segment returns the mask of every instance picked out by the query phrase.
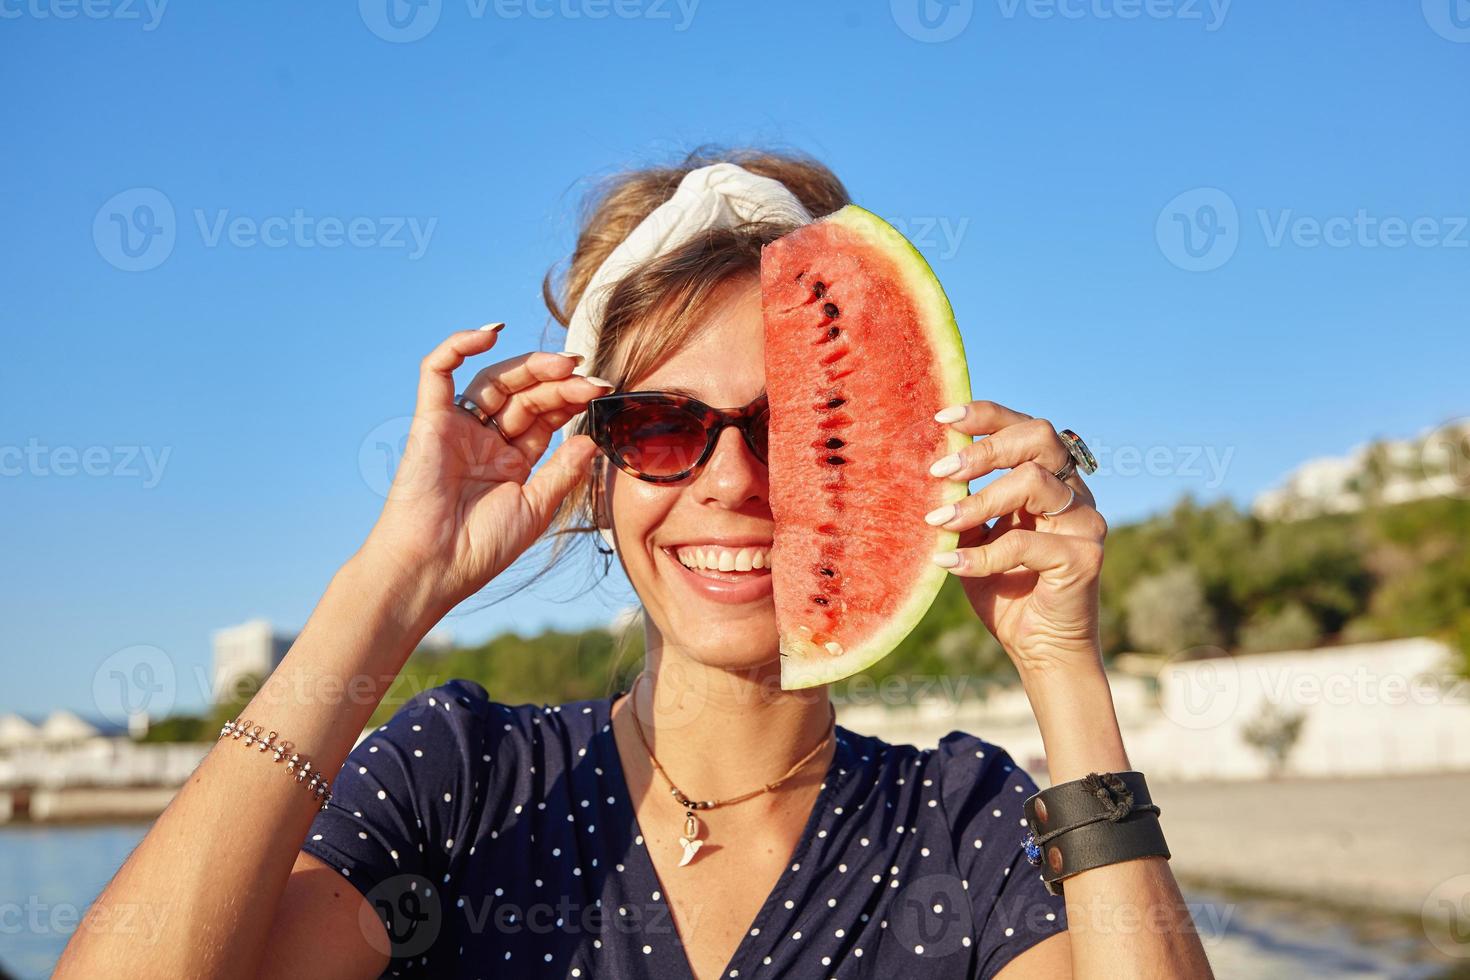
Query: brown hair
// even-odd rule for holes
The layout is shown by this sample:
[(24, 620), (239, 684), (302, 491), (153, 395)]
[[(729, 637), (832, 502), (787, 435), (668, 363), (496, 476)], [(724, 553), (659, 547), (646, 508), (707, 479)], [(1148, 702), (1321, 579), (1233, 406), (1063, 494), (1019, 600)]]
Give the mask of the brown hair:
[[(772, 223), (749, 223), (735, 227), (710, 231), (634, 270), (609, 288), (595, 358), (585, 366), (586, 372), (623, 386), (650, 372), (689, 340), (695, 326), (729, 280), (758, 275), (761, 247), (793, 229)], [(723, 161), (784, 183), (814, 217), (830, 214), (851, 202), (847, 191), (835, 174), (820, 162), (800, 154), (753, 149), (721, 150), (706, 147), (692, 151), (680, 163), (622, 172), (600, 183), (583, 202), (576, 246), (564, 273), (558, 276), (554, 267), (543, 281), (543, 297), (553, 319), (565, 328), (591, 277), (606, 258), (648, 214), (670, 198), (687, 172)], [(555, 545), (543, 573), (558, 563), (569, 542), (597, 531), (594, 510), (599, 492), (596, 479), (580, 483), (560, 506), (549, 531)], [(585, 413), (572, 431), (585, 434), (588, 422)], [(593, 472), (606, 472), (599, 456)]]

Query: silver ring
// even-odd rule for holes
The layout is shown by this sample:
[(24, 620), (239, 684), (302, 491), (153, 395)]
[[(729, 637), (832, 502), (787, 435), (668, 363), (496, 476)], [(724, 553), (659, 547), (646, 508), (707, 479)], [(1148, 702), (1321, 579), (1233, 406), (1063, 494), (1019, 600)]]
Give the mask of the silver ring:
[(1043, 512), (1038, 515), (1040, 518), (1048, 520), (1065, 512), (1073, 505), (1076, 499), (1076, 490), (1068, 484), (1067, 488), (1070, 494), (1068, 502), (1057, 510), (1047, 512)]
[(472, 400), (460, 393), (455, 399), (455, 404), (476, 417), (482, 424), (493, 428), (508, 445), (511, 441), (501, 428), (495, 418), (487, 413)]
[(1059, 481), (1066, 485), (1067, 480), (1077, 472), (1077, 464), (1075, 460), (1069, 458), (1068, 462), (1060, 469), (1053, 473), (1054, 477)]

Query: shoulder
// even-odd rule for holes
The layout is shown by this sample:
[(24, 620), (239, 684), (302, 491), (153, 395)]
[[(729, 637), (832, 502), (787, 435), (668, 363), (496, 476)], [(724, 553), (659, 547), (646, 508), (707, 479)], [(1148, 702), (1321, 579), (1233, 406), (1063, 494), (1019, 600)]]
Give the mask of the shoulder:
[(599, 727), (605, 727), (609, 719), (609, 698), (591, 699), (556, 704), (494, 700), (482, 685), (472, 680), (458, 678), (422, 690), (406, 699), (387, 722), (366, 733), (358, 748), (371, 742), (388, 742), (400, 747), (416, 758), (464, 754), (490, 764), (497, 754), (514, 754), (528, 750), (543, 752), (562, 745), (574, 750), (588, 743)]
[(529, 703), (509, 703), (492, 699), (482, 685), (472, 680), (457, 677), (442, 684), (424, 688), (404, 699), (388, 721), (367, 734), (400, 735), (405, 732), (461, 733), (475, 731), (483, 733), (524, 731), (545, 712), (551, 710), (548, 706)]

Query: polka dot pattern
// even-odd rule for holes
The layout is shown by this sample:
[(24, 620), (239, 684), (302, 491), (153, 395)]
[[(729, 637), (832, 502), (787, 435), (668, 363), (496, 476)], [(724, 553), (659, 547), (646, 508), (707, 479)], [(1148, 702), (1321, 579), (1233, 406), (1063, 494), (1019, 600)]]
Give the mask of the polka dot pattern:
[[(691, 977), (671, 908), (700, 900), (672, 878), (660, 881), (649, 850), (669, 859), (674, 826), (644, 829), (637, 823), (609, 722), (612, 696), (558, 705), (499, 704), (474, 682), (459, 680), (422, 692), (359, 743), (333, 781), (333, 801), (316, 818), (303, 846), (380, 907), (432, 910), (413, 930), (387, 921), (395, 952), (387, 974), (480, 976), (507, 970), (519, 977)], [(720, 976), (903, 976), (908, 979), (991, 977), (1020, 953), (1066, 927), (1063, 900), (1049, 896), (1020, 851), (1022, 803), (1037, 787), (1001, 748), (954, 730), (929, 749), (891, 743), (838, 726), (837, 748), (799, 840)], [(712, 848), (703, 859), (740, 860), (741, 841), (720, 840), (715, 816)]]

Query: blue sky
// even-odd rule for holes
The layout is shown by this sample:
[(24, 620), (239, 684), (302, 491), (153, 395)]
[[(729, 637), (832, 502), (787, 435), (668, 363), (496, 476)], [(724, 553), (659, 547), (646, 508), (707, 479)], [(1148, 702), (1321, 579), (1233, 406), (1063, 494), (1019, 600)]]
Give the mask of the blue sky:
[[(387, 463), (376, 447), (411, 409), (418, 361), (448, 331), (505, 319), (504, 351), (559, 347), (538, 301), (541, 274), (568, 251), (583, 181), (708, 142), (787, 146), (813, 153), (838, 170), (857, 200), (908, 230), (947, 286), (965, 332), (975, 392), (1077, 429), (1105, 456), (1096, 495), (1114, 522), (1143, 517), (1187, 493), (1247, 501), (1304, 459), (1470, 414), (1465, 286), (1470, 265), (1464, 95), (1470, 82), (1470, 11), (1461, 0), (1246, 2), (1176, 0), (885, 0), (797, 4), (780, 0), (454, 0), (162, 5), (123, 0), (5, 0), (0, 5), (1, 132), (0, 324), (0, 608), (6, 675), (0, 711), (96, 710), (107, 670), (140, 646), (163, 652), (179, 707), (197, 706), (213, 629), (259, 616), (296, 630), (377, 517)], [(624, 586), (569, 605), (553, 587), (447, 623), (458, 639), (599, 622), (632, 598)]]

